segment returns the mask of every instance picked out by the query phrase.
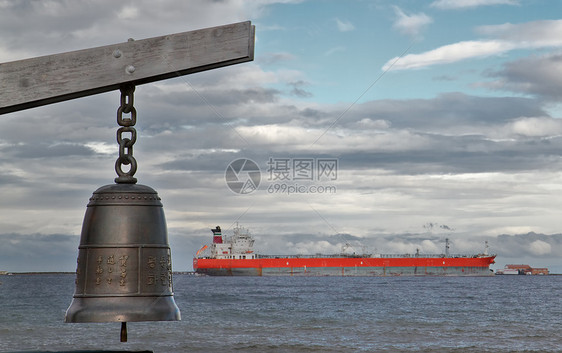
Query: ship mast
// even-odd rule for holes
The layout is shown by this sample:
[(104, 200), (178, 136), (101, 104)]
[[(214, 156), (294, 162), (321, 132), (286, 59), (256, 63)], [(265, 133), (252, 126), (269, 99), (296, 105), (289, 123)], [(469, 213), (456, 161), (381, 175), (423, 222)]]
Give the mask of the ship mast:
[(449, 251), (450, 247), (449, 242), (449, 238), (446, 238), (445, 254), (446, 257), (449, 257)]

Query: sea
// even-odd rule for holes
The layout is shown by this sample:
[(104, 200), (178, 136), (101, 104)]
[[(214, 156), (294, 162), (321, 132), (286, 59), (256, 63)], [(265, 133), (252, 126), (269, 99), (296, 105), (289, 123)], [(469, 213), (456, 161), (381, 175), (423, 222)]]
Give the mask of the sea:
[(176, 274), (173, 278), (175, 300), (181, 311), (182, 322), (128, 322), (128, 342), (120, 342), (120, 323), (64, 323), (64, 316), (74, 293), (74, 274), (18, 274), (10, 276), (0, 276), (0, 352), (88, 351), (95, 350), (119, 351), (188, 352), (433, 352), (444, 353), (562, 352), (562, 276), (424, 277), (212, 277)]

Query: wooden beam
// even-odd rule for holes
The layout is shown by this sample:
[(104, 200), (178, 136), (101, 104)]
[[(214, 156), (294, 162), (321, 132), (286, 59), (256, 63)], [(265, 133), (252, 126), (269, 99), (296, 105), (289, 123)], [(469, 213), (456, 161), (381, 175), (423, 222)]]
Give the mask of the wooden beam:
[(252, 61), (254, 56), (254, 26), (249, 21), (169, 35), (70, 52), (39, 57), (0, 64), (0, 114), (8, 113), (118, 89), (123, 83), (143, 84), (235, 64)]

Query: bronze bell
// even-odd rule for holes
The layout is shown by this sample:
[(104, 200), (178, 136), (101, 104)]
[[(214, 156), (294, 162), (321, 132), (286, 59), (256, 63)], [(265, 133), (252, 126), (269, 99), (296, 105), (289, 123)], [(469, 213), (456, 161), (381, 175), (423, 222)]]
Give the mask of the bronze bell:
[(113, 322), (146, 321), (171, 321), (180, 320), (180, 312), (173, 297), (171, 259), (171, 254), (167, 236), (167, 229), (162, 204), (155, 190), (147, 186), (128, 183), (105, 185), (95, 191), (89, 201), (83, 223), (77, 263), (76, 280), (76, 287), (72, 302), (66, 313), (65, 322)]

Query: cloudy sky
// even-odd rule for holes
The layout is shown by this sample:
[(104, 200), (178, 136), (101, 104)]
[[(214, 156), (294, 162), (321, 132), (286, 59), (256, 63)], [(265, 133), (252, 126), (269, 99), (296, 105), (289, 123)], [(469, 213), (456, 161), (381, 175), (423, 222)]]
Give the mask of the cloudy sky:
[[(191, 270), (192, 255), (211, 238), (210, 228), (219, 225), (229, 233), (236, 221), (252, 230), (260, 253), (335, 253), (348, 243), (358, 252), (409, 253), (442, 253), (445, 238), (451, 238), (452, 253), (483, 252), (485, 240), (498, 255), (496, 269), (508, 263), (528, 263), (562, 273), (562, 236), (560, 211), (562, 206), (562, 3), (544, 0), (328, 1), (261, 0), (257, 1), (53, 1), (0, 0), (0, 63), (204, 28), (249, 20), (256, 26), (255, 61), (136, 87), (135, 97), (138, 137), (134, 150), (139, 183), (155, 188), (163, 200), (175, 270)], [(98, 187), (113, 183), (117, 154), (115, 113), (120, 101), (116, 91), (0, 116), (0, 271), (74, 271), (80, 232), (88, 198)], [(254, 161), (260, 174), (258, 189), (240, 188), (226, 176), (251, 181), (250, 164), (233, 163), (235, 173), (227, 175), (228, 164), (239, 159)]]

